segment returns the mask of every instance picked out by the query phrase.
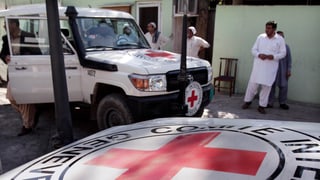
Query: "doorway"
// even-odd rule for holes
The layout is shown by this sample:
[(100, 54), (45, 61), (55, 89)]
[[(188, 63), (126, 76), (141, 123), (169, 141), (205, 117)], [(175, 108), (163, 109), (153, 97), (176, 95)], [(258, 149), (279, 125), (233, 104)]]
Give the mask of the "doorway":
[(145, 34), (147, 31), (147, 24), (150, 22), (154, 22), (157, 24), (157, 28), (160, 32), (161, 30), (161, 20), (160, 9), (161, 5), (160, 2), (146, 3), (145, 3), (142, 2), (137, 4), (137, 17), (138, 23), (140, 27), (143, 31)]

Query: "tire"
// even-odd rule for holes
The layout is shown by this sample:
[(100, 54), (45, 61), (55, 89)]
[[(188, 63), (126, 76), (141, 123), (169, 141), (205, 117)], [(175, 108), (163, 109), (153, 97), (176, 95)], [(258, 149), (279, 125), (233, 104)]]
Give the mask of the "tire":
[(204, 107), (200, 107), (198, 111), (197, 110), (196, 114), (193, 115), (193, 117), (202, 117), (204, 111)]
[(125, 104), (125, 99), (122, 95), (118, 94), (111, 94), (106, 96), (99, 102), (97, 110), (97, 118), (98, 128), (101, 130), (115, 126), (129, 124), (133, 122), (133, 117), (126, 103)]

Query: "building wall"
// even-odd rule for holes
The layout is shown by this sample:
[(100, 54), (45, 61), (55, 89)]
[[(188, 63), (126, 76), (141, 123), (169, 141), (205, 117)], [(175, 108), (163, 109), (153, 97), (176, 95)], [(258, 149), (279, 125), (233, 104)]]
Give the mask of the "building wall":
[[(210, 40), (210, 35), (212, 35), (213, 29), (211, 29), (210, 33), (208, 33), (209, 31), (208, 27), (213, 24), (209, 24), (208, 21), (210, 17), (209, 12), (209, 1), (207, 0), (198, 0), (198, 6), (196, 14), (194, 14), (188, 15), (187, 22), (187, 26), (193, 26), (195, 27), (197, 31), (196, 36), (198, 36), (204, 39), (210, 43), (208, 44), (212, 44), (212, 37)], [(181, 47), (183, 27), (183, 16), (181, 13), (180, 15), (176, 15), (173, 17), (173, 21), (174, 25), (173, 24), (174, 45), (172, 51), (177, 53), (181, 53)], [(210, 48), (199, 52), (199, 57), (206, 60), (210, 61), (211, 57), (209, 54), (212, 49)]]
[(258, 35), (264, 32), (265, 24), (268, 20), (274, 20), (278, 22), (278, 30), (285, 31), (286, 43), (290, 46), (293, 60), (292, 67), (292, 75), (289, 81), (289, 91), (288, 98), (291, 100), (320, 104), (320, 58), (319, 54), (320, 40), (320, 6), (218, 6), (216, 14), (215, 31), (215, 36), (213, 50), (213, 57), (212, 62), (214, 70), (214, 76), (218, 75), (219, 61), (219, 57), (233, 57), (239, 59), (236, 87), (236, 92), (241, 93), (245, 92), (251, 71), (253, 62), (253, 58), (251, 54), (251, 49)]
[(17, 6), (27, 4), (32, 4), (41, 3), (45, 3), (45, 0), (2, 0), (7, 6), (9, 8), (13, 6)]

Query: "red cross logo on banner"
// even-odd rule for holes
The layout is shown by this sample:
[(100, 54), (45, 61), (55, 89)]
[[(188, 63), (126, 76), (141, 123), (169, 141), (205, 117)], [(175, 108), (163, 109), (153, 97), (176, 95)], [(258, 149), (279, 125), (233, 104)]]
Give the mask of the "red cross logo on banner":
[(190, 108), (193, 108), (194, 104), (194, 102), (198, 100), (198, 96), (195, 95), (195, 90), (192, 90), (192, 93), (190, 97), (189, 96), (187, 100), (189, 104), (190, 103), (191, 103), (190, 106)]
[(148, 50), (146, 54), (144, 54), (150, 57), (161, 57), (170, 59), (174, 58), (173, 54), (172, 54), (168, 52), (162, 51), (158, 51), (160, 52), (156, 51)]
[(255, 175), (257, 172), (267, 152), (259, 152), (244, 150), (240, 150), (221, 148), (216, 148), (204, 147), (221, 133), (217, 132), (209, 132), (207, 133), (203, 133), (187, 135), (182, 135), (177, 137), (159, 149), (152, 151), (134, 150), (115, 148), (108, 150), (104, 154), (89, 161), (85, 164), (110, 167), (114, 168), (127, 169), (118, 179), (155, 179), (153, 178), (161, 179), (163, 178), (168, 179), (174, 176), (184, 167), (200, 169), (211, 170), (250, 175)]

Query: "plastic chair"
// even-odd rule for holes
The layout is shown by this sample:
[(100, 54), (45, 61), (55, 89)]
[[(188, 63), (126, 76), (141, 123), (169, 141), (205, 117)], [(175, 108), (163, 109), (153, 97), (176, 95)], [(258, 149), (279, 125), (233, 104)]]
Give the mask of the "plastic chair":
[[(227, 58), (223, 57), (219, 59), (221, 60), (220, 61), (219, 76), (214, 78), (214, 87), (218, 89), (218, 92), (220, 92), (220, 88), (229, 89), (229, 95), (231, 98), (231, 95), (235, 93), (235, 86), (237, 70), (237, 65), (238, 59), (234, 58)], [(225, 82), (230, 85), (228, 86), (223, 86), (222, 87), (221, 82)]]

